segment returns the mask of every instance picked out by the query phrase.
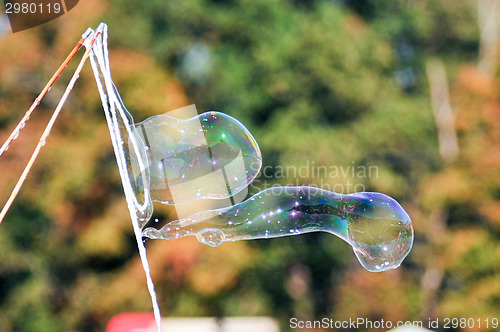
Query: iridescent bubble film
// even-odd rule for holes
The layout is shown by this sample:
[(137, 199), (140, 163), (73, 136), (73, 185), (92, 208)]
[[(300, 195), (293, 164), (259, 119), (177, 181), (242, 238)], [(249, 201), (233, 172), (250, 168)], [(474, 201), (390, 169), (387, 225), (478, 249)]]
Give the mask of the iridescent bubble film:
[[(125, 147), (129, 153), (129, 172), (135, 180), (134, 186), (137, 196), (141, 196), (145, 187), (150, 190), (151, 199), (165, 204), (179, 204), (203, 198), (218, 199), (231, 197), (247, 187), (257, 175), (262, 165), (261, 154), (257, 144), (248, 130), (238, 121), (229, 115), (218, 112), (207, 112), (187, 120), (178, 119), (167, 115), (153, 116), (134, 126), (134, 137), (144, 145), (139, 154), (133, 154), (132, 149)], [(143, 162), (143, 168), (139, 162), (139, 157)]]
[(225, 241), (231, 241), (270, 238), (320, 231), (328, 232), (341, 238), (351, 245), (360, 263), (369, 271), (376, 272), (397, 268), (410, 251), (413, 243), (413, 231), (411, 219), (399, 203), (390, 197), (380, 193), (363, 192), (344, 195), (312, 187), (278, 187), (267, 189), (236, 205), (225, 208), (200, 212), (190, 217), (170, 222), (159, 230), (149, 227), (142, 232), (144, 236), (153, 239), (174, 239), (190, 235), (196, 236), (200, 242), (216, 247)]

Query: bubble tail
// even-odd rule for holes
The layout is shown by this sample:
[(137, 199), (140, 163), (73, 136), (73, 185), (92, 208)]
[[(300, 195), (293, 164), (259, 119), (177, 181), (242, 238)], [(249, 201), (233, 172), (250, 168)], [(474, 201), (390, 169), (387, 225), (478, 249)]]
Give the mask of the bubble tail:
[(163, 238), (161, 232), (155, 228), (149, 227), (142, 231), (142, 236), (151, 239), (161, 239)]

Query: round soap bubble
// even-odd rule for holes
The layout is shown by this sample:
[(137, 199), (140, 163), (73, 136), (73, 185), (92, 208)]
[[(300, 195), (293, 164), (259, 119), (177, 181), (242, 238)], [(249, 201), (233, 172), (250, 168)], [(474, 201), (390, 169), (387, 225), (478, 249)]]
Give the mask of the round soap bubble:
[(199, 199), (222, 199), (230, 197), (245, 189), (254, 179), (260, 170), (262, 163), (261, 153), (255, 140), (245, 126), (228, 114), (212, 111), (185, 120), (176, 118), (164, 114), (151, 117), (140, 123), (129, 126), (121, 126), (125, 156), (131, 183), (138, 204), (146, 203), (150, 205), (140, 217), (142, 225), (150, 219), (152, 212), (151, 200), (167, 204), (180, 204)]
[(380, 193), (364, 192), (343, 195), (313, 187), (305, 186), (301, 187), (276, 187), (265, 190), (234, 206), (201, 212), (190, 217), (170, 222), (159, 230), (148, 226), (143, 232), (143, 236), (153, 239), (174, 239), (190, 235), (196, 236), (200, 242), (216, 247), (225, 241), (232, 241), (279, 237), (318, 231), (328, 232), (341, 238), (351, 245), (360, 263), (369, 271), (376, 272), (397, 268), (410, 251), (413, 243), (413, 231), (411, 219), (399, 203), (390, 197)]
[[(146, 154), (146, 171), (149, 175), (149, 183), (152, 200), (167, 204), (179, 204), (202, 198), (218, 199), (227, 198), (238, 193), (249, 185), (257, 175), (262, 165), (261, 153), (255, 140), (248, 130), (238, 121), (232, 117), (223, 113), (212, 111), (197, 116), (187, 120), (182, 120), (166, 115), (159, 115), (151, 117), (135, 126), (135, 134), (140, 137), (145, 146)], [(145, 171), (138, 168), (138, 163), (133, 163), (132, 167), (134, 171), (135, 178), (142, 179), (137, 172)], [(221, 174), (226, 181), (220, 181)]]

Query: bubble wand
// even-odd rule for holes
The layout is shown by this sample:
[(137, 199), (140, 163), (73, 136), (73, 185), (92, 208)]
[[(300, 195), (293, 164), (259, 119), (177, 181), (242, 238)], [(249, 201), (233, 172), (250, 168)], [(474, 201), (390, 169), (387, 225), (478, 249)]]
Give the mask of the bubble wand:
[[(0, 224), (5, 216), (19, 192), (43, 146), (44, 146), (47, 138), (49, 136), (53, 126), (67, 98), (79, 76), (85, 62), (89, 56), (90, 52), (90, 47), (84, 54), (68, 85), (44, 131), (41, 136), (37, 145), (33, 153), (8, 199), (0, 213)], [(20, 131), (25, 125), (31, 114), (41, 101), (52, 85), (82, 45), (86, 43), (92, 46), (100, 32), (88, 29), (82, 37), (82, 38), (51, 79), (40, 94), (17, 126), (2, 147), (0, 151), (0, 157), (7, 149), (11, 142), (19, 136)]]

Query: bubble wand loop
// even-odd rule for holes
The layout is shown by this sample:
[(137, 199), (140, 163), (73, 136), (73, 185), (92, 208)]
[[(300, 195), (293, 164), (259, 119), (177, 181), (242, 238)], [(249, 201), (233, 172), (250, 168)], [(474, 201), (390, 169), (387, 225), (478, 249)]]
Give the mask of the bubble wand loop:
[[(106, 24), (102, 23), (96, 29), (101, 31), (99, 39), (93, 47), (89, 45), (90, 55), (90, 61), (95, 77), (106, 119), (109, 127), (112, 144), (117, 160), (118, 167), (129, 211), (142, 265), (145, 272), (147, 285), (152, 301), (154, 315), (158, 332), (161, 332), (161, 316), (153, 281), (151, 275), (145, 246), (142, 240), (142, 229), (140, 223), (140, 218), (146, 217), (148, 220), (150, 216), (147, 216), (151, 201), (147, 199), (142, 203), (138, 201), (133, 193), (126, 163), (125, 152), (123, 145), (124, 143), (121, 138), (120, 130), (126, 130), (130, 135), (132, 130), (130, 120), (127, 115), (128, 113), (112, 80), (110, 66), (107, 40), (108, 36)], [(138, 143), (134, 138), (132, 144), (136, 153), (138, 153)]]
[(0, 223), (2, 222), (5, 216), (19, 192), (30, 171), (32, 166), (39, 154), (41, 149), (44, 145), (63, 106), (77, 79), (90, 53), (91, 48), (100, 32), (97, 31), (90, 35), (91, 30), (87, 30), (83, 37), (46, 86), (42, 92), (8, 139), (2, 148), (0, 155), (5, 151), (9, 144), (17, 135), (22, 127), (48, 90), (74, 55), (79, 48), (92, 37), (90, 40), (90, 46), (84, 54), (55, 110), (49, 122), (40, 138), (39, 142), (7, 201), (0, 213)]

